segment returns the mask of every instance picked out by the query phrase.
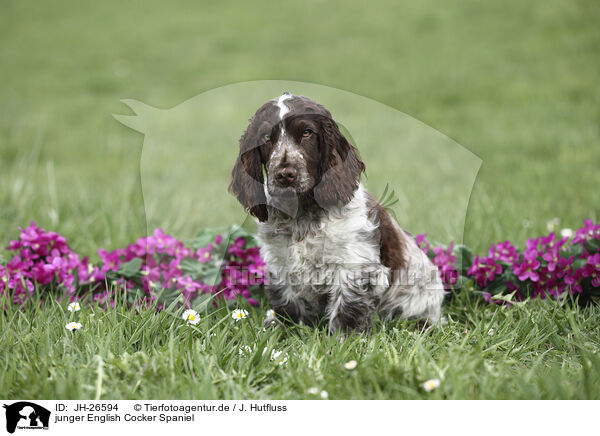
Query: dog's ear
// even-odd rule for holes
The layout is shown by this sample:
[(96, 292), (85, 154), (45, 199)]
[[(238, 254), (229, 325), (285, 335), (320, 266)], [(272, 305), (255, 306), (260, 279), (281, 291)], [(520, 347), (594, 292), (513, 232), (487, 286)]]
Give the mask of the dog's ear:
[(259, 149), (252, 140), (252, 136), (249, 132), (250, 126), (240, 140), (240, 152), (233, 167), (231, 181), (229, 186), (229, 190), (248, 211), (262, 222), (266, 221), (268, 217), (266, 196), (264, 190), (264, 183), (262, 163)]
[(324, 116), (320, 121), (320, 147), (321, 155), (318, 180), (314, 190), (314, 197), (318, 205), (324, 209), (347, 204), (352, 198), (359, 184), (361, 173), (365, 170), (365, 166), (360, 158), (356, 149), (343, 135), (335, 121)]

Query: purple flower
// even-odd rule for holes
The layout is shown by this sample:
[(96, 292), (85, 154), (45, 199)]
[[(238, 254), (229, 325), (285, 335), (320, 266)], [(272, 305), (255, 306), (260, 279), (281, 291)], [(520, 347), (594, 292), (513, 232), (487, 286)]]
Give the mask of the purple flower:
[(210, 261), (212, 257), (212, 253), (211, 252), (213, 247), (211, 242), (207, 247), (202, 247), (197, 250), (196, 251), (195, 255), (198, 261), (202, 263), (205, 263)]
[(536, 283), (539, 279), (539, 274), (535, 271), (540, 267), (540, 263), (537, 259), (537, 253), (533, 250), (526, 251), (523, 255), (522, 263), (518, 263), (513, 264), (513, 271), (520, 281), (524, 281), (528, 279)]
[(557, 267), (561, 265), (564, 266), (566, 260), (561, 257), (559, 252), (566, 239), (563, 239), (559, 243), (555, 244), (547, 249), (548, 250), (541, 254), (543, 259), (548, 262), (548, 271), (555, 271)]
[(437, 246), (432, 249), (435, 255), (432, 261), (438, 268), (442, 281), (447, 289), (456, 284), (459, 275), (457, 270), (455, 269), (454, 264), (456, 256), (452, 254), (454, 242), (451, 242), (446, 250), (441, 246)]
[(488, 256), (496, 260), (511, 263), (515, 262), (518, 258), (517, 249), (508, 241), (501, 242), (503, 243), (492, 244), (488, 252)]
[(473, 263), (467, 272), (467, 276), (472, 276), (480, 288), (485, 288), (489, 282), (493, 281), (497, 275), (501, 274), (503, 270), (501, 265), (497, 264), (493, 258), (494, 257), (484, 257), (476, 256), (473, 261)]
[(591, 277), (591, 282), (592, 286), (596, 287), (600, 287), (600, 253), (596, 253), (596, 254), (588, 256), (586, 265), (584, 268), (584, 276)]
[(576, 230), (575, 236), (571, 243), (573, 244), (580, 243), (584, 243), (588, 240), (595, 239), (600, 239), (600, 225), (594, 225), (593, 221), (587, 218), (584, 222), (584, 227), (580, 228), (581, 229)]
[(423, 252), (428, 253), (430, 249), (430, 245), (426, 238), (427, 234), (419, 234), (415, 236), (415, 241), (417, 245)]
[(118, 271), (119, 267), (122, 262), (121, 257), (124, 253), (120, 250), (109, 252), (103, 249), (99, 249), (98, 254), (101, 259), (103, 264), (101, 269), (101, 273), (105, 274), (109, 271)]

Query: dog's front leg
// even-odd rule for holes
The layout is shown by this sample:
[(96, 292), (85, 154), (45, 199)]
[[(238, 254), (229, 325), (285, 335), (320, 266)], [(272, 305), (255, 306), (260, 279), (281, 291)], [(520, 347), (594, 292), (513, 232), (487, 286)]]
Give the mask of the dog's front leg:
[(375, 309), (375, 293), (369, 282), (362, 277), (356, 276), (356, 272), (351, 270), (342, 270), (339, 275), (340, 280), (332, 286), (327, 311), (329, 318), (329, 333), (335, 333), (337, 332), (346, 333), (354, 332), (359, 333), (370, 327), (372, 315)]
[[(280, 285), (270, 284), (265, 287), (265, 292), (269, 300), (269, 304), (276, 314), (278, 319), (285, 321), (286, 319), (296, 323), (302, 322), (307, 325), (314, 325), (318, 322), (319, 314), (318, 308), (299, 293), (294, 291), (289, 285)], [(271, 324), (274, 319), (269, 318), (265, 322)]]

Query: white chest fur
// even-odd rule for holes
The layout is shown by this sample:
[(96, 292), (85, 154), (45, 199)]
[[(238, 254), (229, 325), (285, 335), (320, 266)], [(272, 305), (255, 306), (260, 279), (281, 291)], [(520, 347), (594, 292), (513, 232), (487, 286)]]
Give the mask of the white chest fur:
[(282, 220), (272, 219), (265, 223), (259, 223), (258, 235), (261, 242), (261, 254), (273, 279), (282, 284), (287, 283), (299, 293), (310, 289), (318, 293), (326, 291), (326, 283), (333, 278), (326, 276), (342, 272), (356, 272), (367, 269), (374, 265), (380, 266), (379, 243), (376, 224), (369, 220), (365, 194), (362, 185), (356, 192), (353, 200), (340, 209), (325, 212), (316, 220), (308, 220), (303, 218)]

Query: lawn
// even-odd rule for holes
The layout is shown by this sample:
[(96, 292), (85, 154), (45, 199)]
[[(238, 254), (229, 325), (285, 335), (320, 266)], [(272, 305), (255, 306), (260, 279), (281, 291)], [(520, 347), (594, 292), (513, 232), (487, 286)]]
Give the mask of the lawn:
[[(325, 390), (329, 399), (517, 399), (550, 398), (573, 399), (598, 398), (600, 394), (600, 361), (598, 337), (599, 310), (540, 300), (520, 306), (502, 309), (473, 303), (469, 298), (459, 298), (447, 307), (449, 323), (441, 329), (421, 330), (415, 322), (376, 323), (372, 334), (353, 336), (342, 342), (326, 334), (326, 330), (301, 327), (262, 330), (263, 310), (251, 310), (247, 318), (234, 321), (225, 307), (205, 312), (196, 326), (187, 326), (181, 317), (182, 310), (143, 310), (138, 313), (121, 304), (109, 311), (87, 307), (73, 314), (66, 310), (66, 305), (53, 304), (40, 309), (32, 305), (21, 311), (13, 309), (0, 318), (2, 348), (6, 350), (1, 359), (0, 391), (8, 398), (202, 399), (319, 399)], [(440, 379), (440, 387), (427, 393), (422, 386), (428, 379)], [(63, 326), (74, 319), (84, 326), (70, 333)], [(353, 370), (346, 369), (344, 364), (354, 359), (358, 364)], [(283, 353), (271, 361), (272, 352)], [(287, 363), (279, 364), (285, 355)]]
[[(599, 222), (600, 104), (598, 6), (592, 1), (475, 2), (461, 1), (442, 7), (429, 2), (302, 2), (288, 3), (246, 2), (235, 5), (211, 2), (148, 2), (40, 2), (3, 0), (0, 4), (0, 245), (7, 245), (29, 221), (62, 234), (77, 252), (97, 260), (97, 248), (122, 248), (158, 225), (181, 239), (191, 238), (202, 228), (242, 223), (245, 216), (226, 190), (226, 181), (250, 106), (235, 106), (230, 116), (239, 122), (226, 131), (211, 126), (210, 113), (199, 120), (189, 110), (176, 120), (186, 125), (178, 144), (199, 146), (204, 158), (181, 160), (181, 167), (144, 166), (149, 139), (117, 122), (111, 114), (133, 114), (120, 100), (132, 98), (174, 114), (187, 101), (214, 89), (245, 81), (280, 80), (318, 84), (383, 103), (407, 124), (397, 140), (414, 152), (414, 159), (391, 163), (386, 133), (378, 128), (358, 144), (366, 163), (369, 188), (378, 195), (388, 181), (400, 195), (407, 189), (398, 173), (427, 175), (419, 146), (437, 138), (462, 147), (481, 159), (481, 166), (468, 165), (477, 175), (467, 207), (454, 198), (447, 181), (428, 177), (427, 191), (401, 195), (395, 213), (411, 233), (427, 232), (444, 242), (464, 240), (477, 253), (485, 253), (491, 243), (508, 239), (522, 247), (528, 238), (548, 233), (547, 222), (559, 217), (560, 227), (579, 228), (587, 217)], [(507, 308), (491, 307), (461, 295), (445, 308), (450, 323), (441, 330), (422, 331), (413, 323), (377, 324), (373, 333), (339, 342), (318, 330), (260, 331), (266, 305), (250, 310), (250, 318), (234, 324), (224, 308), (206, 313), (195, 329), (183, 325), (176, 308), (157, 313), (145, 310), (138, 313), (121, 306), (108, 311), (84, 309), (77, 315), (85, 327), (73, 335), (65, 330), (65, 305), (8, 309), (0, 318), (0, 359), (0, 391), (10, 398), (263, 398), (311, 398), (306, 389), (326, 390), (331, 398), (599, 398), (598, 325), (599, 309), (544, 300)], [(351, 135), (359, 137), (360, 127), (350, 121), (368, 106), (338, 108)], [(288, 364), (279, 367), (260, 351), (265, 347), (288, 352)], [(430, 377), (443, 380), (438, 390), (427, 393), (419, 386)], [(446, 211), (426, 209), (414, 197), (443, 204)], [(245, 357), (237, 353), (241, 346), (256, 344), (259, 351)], [(202, 186), (182, 185), (190, 174), (199, 175)], [(358, 361), (356, 370), (343, 369), (347, 360)], [(296, 85), (299, 90), (314, 89), (314, 85)]]

